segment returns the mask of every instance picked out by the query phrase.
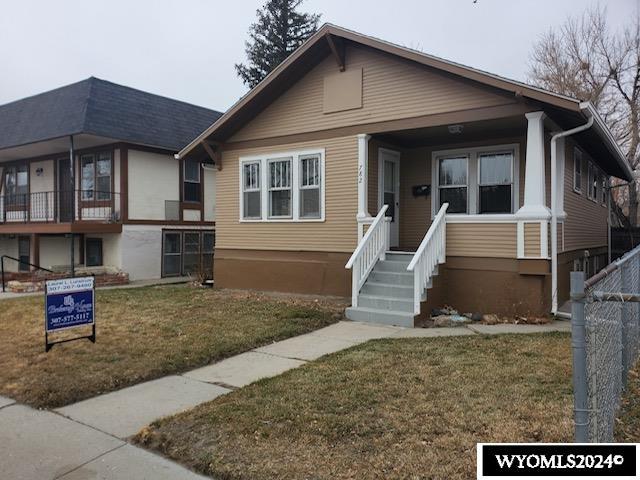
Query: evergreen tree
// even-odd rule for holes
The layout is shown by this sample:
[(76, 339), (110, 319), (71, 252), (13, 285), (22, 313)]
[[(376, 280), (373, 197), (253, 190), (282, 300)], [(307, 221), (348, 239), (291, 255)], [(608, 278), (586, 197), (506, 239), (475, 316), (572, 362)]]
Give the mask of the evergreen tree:
[(317, 14), (300, 13), (295, 10), (304, 0), (269, 0), (261, 9), (257, 10), (257, 22), (252, 24), (249, 31), (250, 41), (245, 42), (245, 49), (248, 60), (247, 64), (236, 64), (235, 67), (238, 74), (246, 85), (253, 88), (267, 75), (283, 61), (307, 39), (316, 32), (321, 15)]

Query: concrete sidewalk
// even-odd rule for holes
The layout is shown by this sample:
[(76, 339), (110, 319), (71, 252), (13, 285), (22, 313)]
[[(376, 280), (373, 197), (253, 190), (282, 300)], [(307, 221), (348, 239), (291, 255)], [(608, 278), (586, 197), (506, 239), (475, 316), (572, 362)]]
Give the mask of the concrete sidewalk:
[(128, 444), (122, 440), (52, 412), (35, 410), (15, 403), (9, 399), (0, 397), (0, 444), (3, 450), (0, 456), (0, 478), (16, 480), (87, 480), (91, 479), (112, 480), (200, 480), (204, 478), (160, 456)]
[(180, 375), (173, 375), (106, 394), (58, 409), (54, 412), (38, 411), (15, 403), (9, 399), (0, 397), (0, 478), (27, 480), (44, 479), (79, 480), (94, 479), (125, 480), (133, 479), (175, 480), (196, 480), (202, 477), (166, 459), (127, 443), (128, 438), (156, 419), (189, 409), (260, 379), (275, 376), (323, 356), (378, 338), (417, 338), (487, 334), (570, 331), (570, 323), (561, 321), (545, 325), (471, 325), (467, 327), (415, 329), (351, 322), (341, 322), (310, 333), (271, 344)]
[(169, 376), (82, 401), (56, 410), (60, 414), (122, 439), (135, 435), (139, 430), (156, 419), (189, 409), (226, 393), (235, 388), (239, 388), (261, 379), (278, 375), (325, 355), (349, 348), (372, 339), (386, 338), (434, 337), (485, 334), (516, 333), (537, 333), (551, 331), (569, 331), (570, 322), (556, 322), (545, 325), (468, 325), (468, 327), (416, 329), (343, 321), (316, 331), (274, 343), (177, 376)]

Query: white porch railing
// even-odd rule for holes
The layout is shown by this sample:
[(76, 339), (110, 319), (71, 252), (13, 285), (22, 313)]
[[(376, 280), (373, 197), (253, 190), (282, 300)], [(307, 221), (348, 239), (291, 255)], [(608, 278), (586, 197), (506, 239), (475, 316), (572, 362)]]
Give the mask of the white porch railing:
[(352, 307), (358, 307), (358, 295), (360, 290), (367, 279), (369, 274), (379, 259), (384, 259), (385, 253), (389, 247), (390, 224), (384, 217), (389, 205), (384, 205), (376, 216), (347, 263), (345, 268), (352, 269)]
[(420, 314), (420, 304), (423, 299), (423, 295), (431, 279), (433, 273), (436, 266), (445, 262), (446, 252), (446, 211), (448, 207), (449, 203), (444, 203), (436, 216), (406, 270), (414, 273), (414, 314)]

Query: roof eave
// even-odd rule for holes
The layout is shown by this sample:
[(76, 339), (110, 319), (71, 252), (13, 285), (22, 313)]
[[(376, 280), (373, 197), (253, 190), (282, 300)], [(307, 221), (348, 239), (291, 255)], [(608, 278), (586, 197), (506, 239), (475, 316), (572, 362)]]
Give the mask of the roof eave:
[(594, 118), (594, 122), (593, 126), (597, 132), (599, 137), (603, 139), (608, 149), (609, 150), (619, 166), (626, 175), (623, 179), (631, 182), (634, 178), (633, 171), (629, 164), (626, 156), (613, 136), (610, 130), (591, 102), (580, 102), (580, 108), (587, 116), (591, 116)]

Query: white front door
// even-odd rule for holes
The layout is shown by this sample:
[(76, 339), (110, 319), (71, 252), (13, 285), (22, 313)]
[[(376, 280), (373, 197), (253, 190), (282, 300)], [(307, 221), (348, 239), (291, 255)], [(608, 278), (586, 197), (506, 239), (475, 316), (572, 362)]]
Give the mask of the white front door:
[(392, 219), (390, 225), (390, 247), (399, 247), (399, 214), (400, 206), (399, 202), (400, 186), (400, 153), (392, 150), (380, 148), (378, 157), (379, 165), (379, 208), (386, 204), (388, 208), (386, 215)]

